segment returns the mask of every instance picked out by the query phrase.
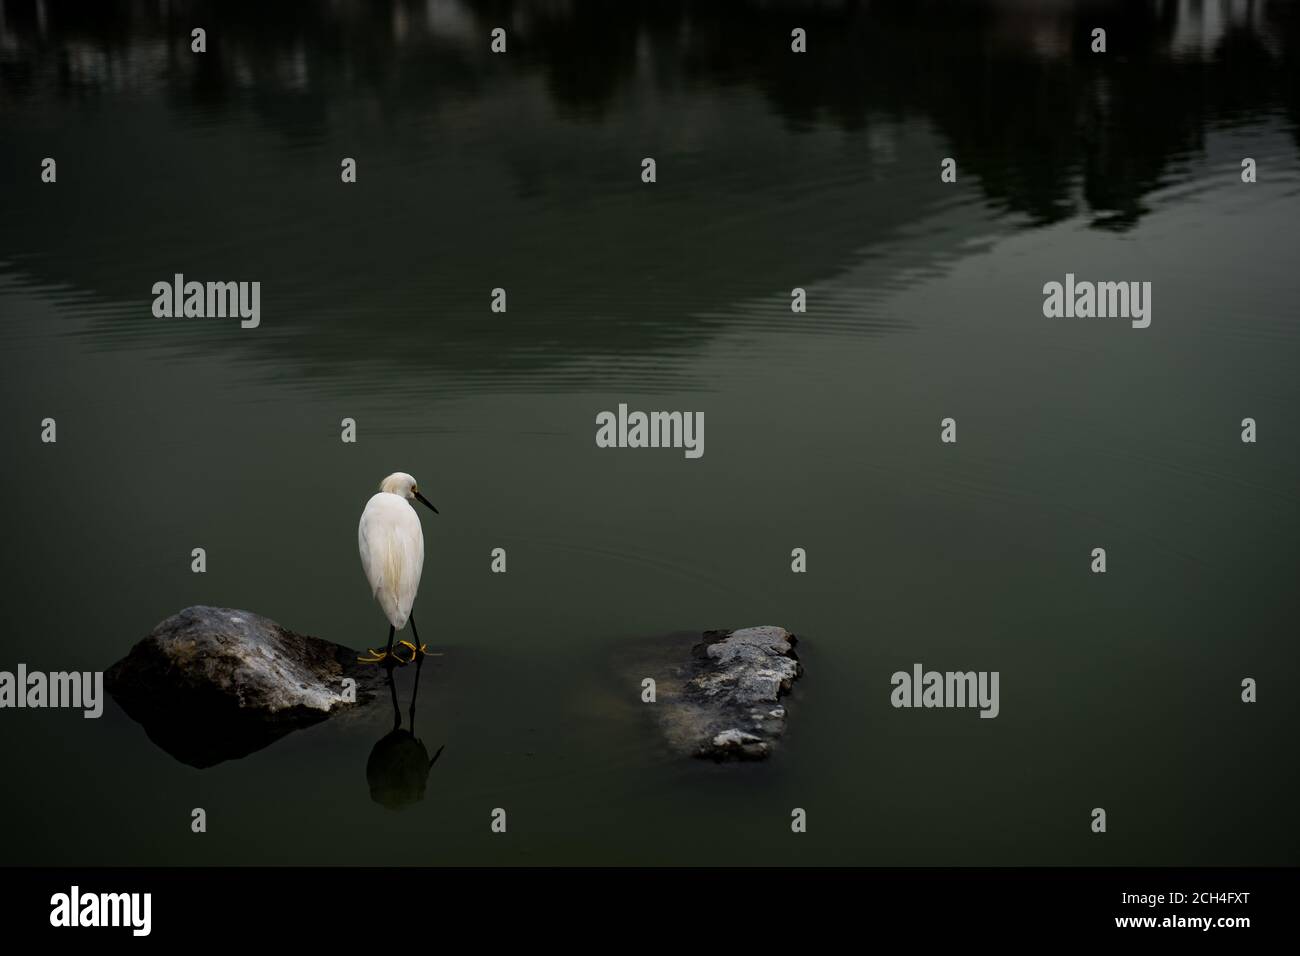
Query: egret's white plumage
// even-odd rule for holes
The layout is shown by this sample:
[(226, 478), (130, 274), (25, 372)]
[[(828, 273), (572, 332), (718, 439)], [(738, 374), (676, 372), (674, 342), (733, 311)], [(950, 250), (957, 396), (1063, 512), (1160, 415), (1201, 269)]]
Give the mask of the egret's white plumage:
[(409, 501), (419, 493), (416, 480), (407, 473), (394, 473), (381, 482), (380, 491), (369, 499), (360, 520), (358, 534), (361, 562), (372, 592), (395, 630), (403, 630), (410, 616), (420, 582), (424, 555), (424, 545), (421, 522)]

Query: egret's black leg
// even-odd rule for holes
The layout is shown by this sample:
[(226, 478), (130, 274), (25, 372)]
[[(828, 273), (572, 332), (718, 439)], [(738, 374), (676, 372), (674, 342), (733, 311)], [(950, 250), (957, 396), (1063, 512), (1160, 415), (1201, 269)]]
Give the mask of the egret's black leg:
[[(409, 648), (412, 656), (408, 659), (395, 658), (397, 662), (406, 665), (428, 655), (427, 645), (421, 643), (412, 611), (407, 617), (413, 633), (414, 642), (406, 640), (397, 641), (399, 645)], [(435, 654), (431, 656), (441, 656), (441, 654)], [(391, 634), (390, 636), (390, 650), (391, 648)]]
[(415, 641), (414, 641), (417, 652), (417, 657), (420, 656), (418, 652), (423, 647), (418, 634), (418, 630), (415, 623), (412, 609), (409, 619)]
[(393, 661), (392, 649), (395, 630), (394, 626), (390, 624), (387, 646), (384, 658), (386, 666), (390, 669), (394, 666)]
[(404, 665), (414, 662), (421, 656), (422, 649), (419, 643), (418, 632), (415, 631), (415, 624), (413, 619), (413, 615), (408, 615), (408, 621), (416, 638), (415, 643), (404, 639), (397, 642), (399, 646), (407, 647), (410, 651), (411, 655), (410, 659), (404, 659), (396, 657), (397, 662)]
[(409, 724), (411, 733), (415, 734), (415, 708), (418, 695), (420, 676), (422, 661), (424, 655), (417, 652), (416, 659), (417, 670), (414, 684), (409, 712)]
[(387, 647), (383, 653), (368, 648), (367, 653), (371, 656), (363, 658), (358, 658), (358, 662), (369, 663), (378, 663), (383, 662), (390, 670), (393, 666), (394, 658), (392, 652), (393, 640), (395, 632), (395, 628), (390, 624)]

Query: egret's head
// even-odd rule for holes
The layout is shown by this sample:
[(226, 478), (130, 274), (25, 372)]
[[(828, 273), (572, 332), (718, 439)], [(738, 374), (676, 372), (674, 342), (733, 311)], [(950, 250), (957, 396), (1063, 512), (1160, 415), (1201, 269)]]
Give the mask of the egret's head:
[(421, 502), (431, 509), (436, 515), (437, 510), (420, 492), (416, 479), (408, 473), (397, 472), (389, 475), (381, 482), (380, 491), (386, 493), (394, 494), (409, 500), (413, 499)]

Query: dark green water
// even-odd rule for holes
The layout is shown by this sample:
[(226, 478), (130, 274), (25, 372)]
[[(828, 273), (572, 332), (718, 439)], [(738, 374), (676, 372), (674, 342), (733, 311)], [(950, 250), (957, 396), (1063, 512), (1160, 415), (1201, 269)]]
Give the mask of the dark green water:
[[(412, 471), (443, 514), (423, 517), (428, 551), (419, 607), (422, 637), (447, 652), (423, 670), (417, 732), (440, 756), (423, 801), (397, 814), (369, 800), (365, 763), (385, 721), (318, 726), (203, 772), (173, 761), (112, 704), (98, 722), (67, 711), (0, 710), (4, 863), (330, 863), (1293, 864), (1300, 862), (1297, 635), (1300, 168), (1300, 3), (278, 3), (0, 3), (0, 380), (5, 603), (0, 669), (105, 669), (161, 619), (194, 602), (245, 608), (356, 648), (386, 636), (356, 558), (356, 518), (385, 473)], [(648, 636), (767, 622), (799, 633), (804, 665), (783, 750), (764, 766), (701, 765), (666, 753), (622, 669)], [(594, 414), (618, 406), (705, 412), (705, 455), (595, 448)], [(1001, 714), (891, 708), (889, 676), (912, 666), (1000, 671)], [(262, 324), (152, 317), (152, 284), (173, 275), (262, 282)], [(1043, 318), (1041, 287), (1065, 276), (1153, 283), (1153, 324)], [(509, 29), (509, 54), (488, 53), (492, 27)], [(188, 52), (192, 26), (209, 30), (209, 53)], [(1087, 52), (1095, 25), (1109, 29), (1108, 54)], [(58, 159), (58, 184), (38, 181), (42, 157)], [(789, 52), (792, 27), (808, 29), (809, 53)], [(343, 156), (358, 159), (357, 184), (338, 182)], [(939, 443), (943, 417), (958, 419), (958, 444)], [(808, 289), (808, 314), (790, 313), (792, 287)], [(1089, 573), (1091, 549), (1107, 548), (1108, 573)], [(791, 548), (807, 548), (808, 573), (790, 573)], [(494, 547), (508, 549), (508, 574), (489, 573)], [(958, 183), (939, 182), (944, 156), (958, 159)], [(1259, 680), (1259, 703), (1239, 701), (1245, 676)], [(207, 810), (208, 834), (190, 833), (191, 808)], [(657, 158), (658, 183), (640, 182), (642, 157)], [(207, 574), (190, 573), (191, 548), (207, 549)], [(509, 833), (489, 832), (494, 807), (508, 810)], [(790, 833), (791, 808), (808, 811), (808, 833)], [(358, 421), (357, 444), (339, 441), (341, 418)], [(58, 444), (40, 442), (42, 418), (57, 419)], [(1258, 420), (1257, 444), (1238, 440), (1245, 416)], [(496, 286), (510, 295), (506, 315), (488, 311)], [(1258, 183), (1239, 181), (1244, 156), (1258, 161)], [(1089, 832), (1096, 806), (1107, 808), (1108, 833)]]

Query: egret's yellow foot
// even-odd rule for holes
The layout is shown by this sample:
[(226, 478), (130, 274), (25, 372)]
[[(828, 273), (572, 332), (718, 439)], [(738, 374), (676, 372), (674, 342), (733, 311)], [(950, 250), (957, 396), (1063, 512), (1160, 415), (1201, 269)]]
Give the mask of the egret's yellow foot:
[(410, 657), (405, 659), (401, 658), (394, 649), (393, 658), (404, 665), (414, 662), (421, 654), (427, 654), (427, 645), (422, 645), (418, 647), (412, 642), (406, 640), (402, 640), (397, 643), (397, 647), (404, 647), (410, 650)]
[(365, 663), (380, 663), (386, 661), (391, 657), (396, 660), (397, 658), (386, 651), (378, 651), (368, 648), (367, 651), (368, 656), (357, 658), (358, 662)]

